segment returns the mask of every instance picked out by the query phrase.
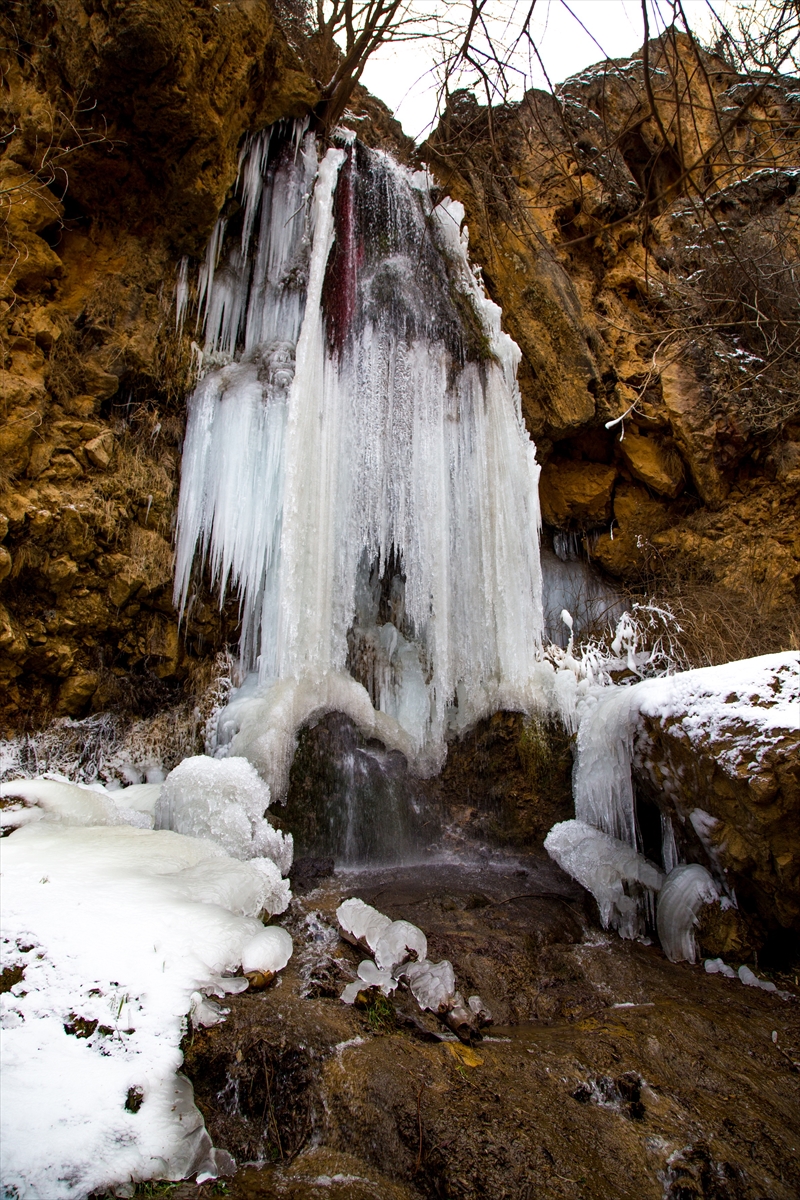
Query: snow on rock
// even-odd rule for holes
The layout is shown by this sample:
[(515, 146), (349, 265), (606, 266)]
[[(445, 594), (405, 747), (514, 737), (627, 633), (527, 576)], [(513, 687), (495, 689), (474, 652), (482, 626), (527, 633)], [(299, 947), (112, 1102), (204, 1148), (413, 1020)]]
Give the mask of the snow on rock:
[(663, 874), (659, 869), (627, 844), (581, 821), (571, 820), (555, 825), (546, 836), (544, 846), (548, 853), (563, 869), (591, 892), (597, 902), (604, 929), (612, 925), (624, 938), (643, 936), (648, 911), (652, 910), (653, 897), (663, 883)]
[(79, 827), (128, 824), (146, 828), (152, 828), (152, 808), (161, 785), (145, 785), (109, 792), (100, 785), (78, 785), (57, 777), (14, 780), (0, 785), (0, 798), (18, 798), (25, 802), (26, 807), (18, 806), (4, 809), (0, 816), (2, 826), (18, 826), (39, 820)]
[[(800, 909), (797, 885), (800, 842), (786, 833), (795, 826), (799, 800), (796, 777), (783, 766), (800, 745), (800, 656), (793, 651), (643, 680), (631, 686), (604, 686), (585, 678), (568, 687), (570, 671), (557, 670), (553, 695), (567, 724), (577, 728), (574, 788), (577, 825), (569, 822), (554, 829), (545, 844), (559, 864), (594, 893), (606, 921), (624, 936), (641, 936), (646, 926), (655, 885), (639, 877), (632, 769), (658, 802), (662, 812), (663, 864), (673, 868), (679, 855), (700, 859), (713, 874), (718, 890), (731, 894), (740, 876), (756, 889), (767, 909), (785, 925), (791, 925)], [(596, 840), (597, 855), (592, 849), (589, 827), (612, 841)], [(634, 916), (627, 900), (638, 894), (638, 912)], [(679, 953), (677, 941), (670, 952)]]
[(290, 934), (280, 926), (269, 926), (257, 932), (243, 948), (241, 964), (244, 972), (276, 973), (285, 967), (293, 953), (293, 943)]
[(3, 1078), (2, 1135), (4, 1187), (33, 1200), (69, 1200), (154, 1177), (180, 1178), (197, 1171), (215, 1175), (223, 1164), (212, 1146), (186, 1080), (176, 1074), (182, 1063), (180, 1041), (189, 1009), (244, 985), (224, 975), (238, 968), (247, 947), (266, 932), (256, 914), (286, 907), (288, 886), (271, 862), (233, 860), (211, 841), (126, 826), (73, 827), (42, 821), (17, 830), (0, 842), (3, 894), (2, 967), (21, 965), (24, 980), (0, 998), (3, 1030)]
[(702, 906), (719, 900), (719, 892), (709, 872), (701, 865), (693, 863), (676, 866), (667, 877), (659, 893), (657, 907), (657, 928), (662, 947), (667, 957), (673, 962), (682, 961), (695, 962), (698, 953), (693, 929), (698, 925), (697, 914)]
[(172, 771), (163, 785), (155, 809), (156, 828), (167, 829), (193, 837), (210, 838), (218, 842), (228, 854), (239, 859), (268, 858), (274, 862), (282, 874), (287, 875), (292, 863), (293, 839), (273, 827), (265, 816), (270, 800), (270, 789), (247, 759), (236, 757), (216, 759), (201, 755), (185, 759)]

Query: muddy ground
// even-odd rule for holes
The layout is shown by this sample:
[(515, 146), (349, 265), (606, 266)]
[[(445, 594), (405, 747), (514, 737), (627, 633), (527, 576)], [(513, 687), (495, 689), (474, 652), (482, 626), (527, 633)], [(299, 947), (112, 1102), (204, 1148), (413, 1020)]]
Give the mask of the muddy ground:
[[(405, 1200), (434, 1197), (534, 1200), (539, 1197), (784, 1200), (800, 1196), (800, 993), (794, 973), (773, 977), (788, 999), (705, 973), (702, 966), (668, 963), (658, 946), (624, 942), (597, 929), (586, 894), (547, 860), (535, 857), (510, 862), (488, 856), (484, 862), (337, 874), (295, 898), (285, 921), (295, 938), (295, 955), (276, 986), (230, 998), (226, 1023), (186, 1036), (186, 1069), (213, 1140), (244, 1165), (230, 1181), (174, 1186), (173, 1200), (223, 1195), (250, 1200), (263, 1197)], [(337, 997), (363, 956), (338, 938), (334, 908), (352, 894), (422, 927), (429, 939), (429, 958), (450, 957), (463, 994), (479, 993), (496, 1018), (482, 1041), (466, 1046), (399, 992), (393, 1004), (347, 1008)]]

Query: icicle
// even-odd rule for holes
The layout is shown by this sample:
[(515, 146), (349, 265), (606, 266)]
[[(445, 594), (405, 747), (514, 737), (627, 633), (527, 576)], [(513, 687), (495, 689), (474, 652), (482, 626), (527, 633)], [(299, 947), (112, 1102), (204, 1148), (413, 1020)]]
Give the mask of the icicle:
[(189, 298), (188, 269), (188, 257), (184, 256), (179, 263), (176, 286), (176, 330), (179, 335), (182, 331)]
[(353, 142), (329, 150), (318, 168), (313, 140), (294, 129), (294, 145), (267, 131), (248, 142), (240, 162), (241, 237), (220, 249), (224, 228), (215, 229), (199, 290), (206, 317), (205, 359), (211, 366), (190, 401), (178, 522), (175, 598), (184, 611), (195, 561), (206, 561), (221, 592), (237, 589), (241, 608), (243, 666), (258, 669), (261, 689), (237, 702), (232, 749), (256, 762), (278, 797), (285, 786), (297, 724), (327, 702), (408, 755), (420, 770), (434, 770), (442, 761), (447, 729), (459, 730), (499, 708), (529, 708), (536, 702), (534, 678), (543, 622), (538, 551), (538, 464), (522, 420), (516, 377), (519, 354), (469, 264), (462, 207), (449, 201), (432, 204), (428, 180)]
[(703, 905), (719, 900), (719, 892), (709, 872), (702, 866), (695, 863), (675, 867), (668, 876), (659, 894), (657, 912), (657, 922), (659, 938), (665, 953), (671, 961), (696, 961), (697, 951), (694, 929), (698, 925), (697, 914)]

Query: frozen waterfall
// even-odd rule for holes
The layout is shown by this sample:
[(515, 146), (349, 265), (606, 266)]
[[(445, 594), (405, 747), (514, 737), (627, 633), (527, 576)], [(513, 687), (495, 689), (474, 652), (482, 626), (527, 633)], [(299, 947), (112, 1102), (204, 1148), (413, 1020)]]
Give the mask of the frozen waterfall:
[(314, 137), (297, 128), (276, 127), (250, 139), (242, 155), (237, 189), (238, 211), (214, 230), (198, 289), (203, 330), (202, 377), (190, 401), (178, 519), (176, 599), (183, 613), (191, 603), (196, 571), (206, 565), (222, 596), (237, 591), (242, 615), (242, 668), (256, 673), (227, 721), (235, 752), (250, 757), (278, 794), (285, 790), (296, 730), (323, 711), (344, 711), (362, 729), (404, 752), (419, 770), (435, 770), (443, 760), (445, 735), (501, 708), (528, 708), (543, 626), (536, 451), (522, 423), (516, 377), (519, 354), (468, 261), (462, 206), (447, 199), (435, 201), (428, 178), (345, 136), (319, 160)]

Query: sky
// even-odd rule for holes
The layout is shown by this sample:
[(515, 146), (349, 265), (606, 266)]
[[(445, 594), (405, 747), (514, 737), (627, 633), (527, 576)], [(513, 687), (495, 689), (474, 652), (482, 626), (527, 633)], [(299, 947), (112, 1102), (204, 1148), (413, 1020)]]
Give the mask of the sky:
[[(533, 29), (541, 64), (522, 51), (515, 56), (514, 90), (510, 99), (519, 99), (527, 87), (547, 87), (547, 77), (554, 84), (607, 57), (627, 57), (640, 48), (644, 37), (640, 0), (537, 0), (534, 10)], [(408, 135), (419, 140), (429, 131), (436, 113), (437, 75), (435, 64), (444, 50), (457, 44), (459, 28), (463, 28), (468, 7), (463, 1), (443, 4), (441, 0), (414, 0), (419, 22), (408, 32), (425, 34), (382, 46), (367, 65), (361, 82), (392, 109)], [(487, 7), (493, 36), (502, 42), (512, 26), (514, 15), (523, 16), (530, 6), (530, 0), (489, 0)], [(682, 0), (688, 20), (700, 37), (710, 34), (713, 21), (707, 0)], [(651, 37), (671, 21), (672, 5), (664, 0), (650, 0)], [(714, 9), (724, 18), (731, 16), (731, 0), (715, 0)], [(436, 37), (445, 9), (449, 25)]]

